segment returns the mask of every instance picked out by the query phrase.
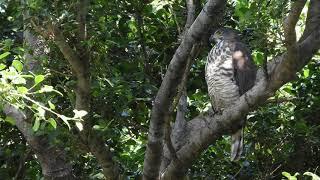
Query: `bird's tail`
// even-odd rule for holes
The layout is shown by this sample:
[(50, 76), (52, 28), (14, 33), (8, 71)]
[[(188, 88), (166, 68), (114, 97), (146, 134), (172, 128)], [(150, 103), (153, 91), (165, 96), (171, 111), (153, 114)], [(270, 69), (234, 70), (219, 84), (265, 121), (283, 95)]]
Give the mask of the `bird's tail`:
[(240, 129), (233, 134), (231, 136), (231, 161), (236, 161), (240, 159), (243, 149), (243, 128)]

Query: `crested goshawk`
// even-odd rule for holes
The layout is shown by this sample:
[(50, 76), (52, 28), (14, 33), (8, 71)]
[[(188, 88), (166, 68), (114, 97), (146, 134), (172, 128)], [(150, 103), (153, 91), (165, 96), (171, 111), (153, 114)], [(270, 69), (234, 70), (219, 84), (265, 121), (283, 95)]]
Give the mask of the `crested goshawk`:
[[(228, 28), (219, 28), (210, 38), (210, 42), (215, 41), (216, 43), (209, 53), (207, 59), (205, 71), (205, 76), (208, 88), (208, 92), (210, 97), (212, 106), (215, 112), (221, 112), (235, 103), (239, 98), (243, 94), (250, 89), (251, 89), (254, 84), (256, 76), (256, 67), (253, 61), (249, 50), (245, 44), (241, 42), (238, 31)], [(241, 155), (243, 147), (243, 127), (238, 127), (240, 128), (231, 135), (231, 160), (238, 160)]]

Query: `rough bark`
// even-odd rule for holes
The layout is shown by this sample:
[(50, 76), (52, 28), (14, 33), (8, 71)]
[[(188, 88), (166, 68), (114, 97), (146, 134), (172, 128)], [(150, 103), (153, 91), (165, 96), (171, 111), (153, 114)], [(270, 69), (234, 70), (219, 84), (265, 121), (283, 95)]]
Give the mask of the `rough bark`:
[[(233, 131), (234, 126), (232, 125), (239, 123), (239, 118), (246, 114), (251, 110), (262, 104), (270, 97), (284, 84), (294, 79), (295, 73), (303, 68), (303, 66), (307, 64), (315, 53), (320, 49), (320, 29), (318, 25), (304, 40), (301, 40), (298, 44), (294, 41), (289, 41), (292, 43), (288, 51), (279, 56), (274, 58), (271, 62), (268, 63), (268, 73), (271, 79), (266, 79), (262, 69), (259, 70), (255, 86), (240, 98), (234, 105), (227, 109), (220, 115), (216, 115), (211, 111), (202, 114), (190, 121), (189, 121), (186, 129), (189, 131), (187, 136), (185, 137), (188, 142), (177, 152), (178, 160), (172, 159), (165, 172), (164, 171), (163, 179), (179, 179), (184, 175), (181, 171), (181, 169), (189, 167), (192, 162), (200, 153), (224, 134), (227, 134)], [(292, 34), (296, 32), (286, 32), (286, 34)], [(320, 24), (319, 20), (312, 22)], [(289, 28), (289, 31), (294, 31), (294, 28)], [(313, 17), (317, 17), (317, 15), (312, 15)], [(293, 27), (297, 24), (293, 23)], [(312, 10), (311, 5), (309, 10)], [(305, 30), (309, 29), (307, 26)], [(290, 17), (293, 14), (289, 14)]]
[(298, 21), (302, 10), (306, 2), (306, 0), (296, 0), (298, 1), (294, 1), (291, 5), (290, 13), (289, 14), (284, 21), (284, 30), (285, 44), (288, 50), (288, 48), (296, 43), (296, 36), (295, 27)]
[[(181, 82), (178, 86), (177, 95), (174, 101), (169, 109), (168, 117), (166, 120), (166, 126), (167, 124), (165, 135), (165, 141), (166, 143), (164, 147), (162, 160), (160, 168), (160, 172), (165, 172), (164, 168), (169, 164), (171, 159), (177, 159), (176, 151), (180, 149), (181, 146), (185, 143), (184, 138), (184, 134), (187, 123), (185, 117), (187, 110), (188, 103), (187, 102), (187, 91), (186, 86), (189, 72), (194, 60), (198, 55), (201, 49), (201, 44), (200, 42), (193, 45), (191, 52), (187, 60), (187, 64), (185, 68)], [(187, 32), (191, 26), (195, 19), (197, 14), (197, 10), (200, 6), (200, 0), (186, 0), (187, 12), (187, 17), (184, 31)], [(176, 119), (172, 128), (170, 120), (173, 115), (174, 111), (177, 106)]]
[(31, 146), (33, 151), (36, 155), (42, 169), (42, 173), (46, 179), (74, 179), (72, 174), (72, 170), (71, 165), (67, 163), (66, 156), (63, 150), (61, 150), (50, 144), (46, 136), (37, 136), (33, 133), (32, 129), (32, 125), (27, 119), (26, 115), (22, 111), (11, 105), (5, 105), (4, 110), (5, 114), (14, 118), (15, 119), (17, 128), (21, 131), (29, 145)]
[(66, 40), (58, 24), (56, 24), (52, 21), (47, 23), (45, 28), (41, 27), (32, 20), (32, 24), (35, 31), (39, 33), (45, 38), (52, 39), (64, 56), (65, 58), (71, 66), (72, 71), (77, 80), (77, 84), (75, 89), (76, 97), (75, 108), (78, 110), (84, 110), (88, 112), (88, 116), (84, 117), (83, 130), (79, 132), (79, 139), (86, 149), (94, 155), (102, 168), (105, 179), (118, 179), (119, 175), (118, 165), (113, 159), (112, 153), (107, 145), (106, 145), (104, 140), (94, 131), (92, 127), (94, 124), (89, 117), (90, 117), (91, 86), (90, 77), (90, 54), (84, 42), (87, 40), (86, 19), (89, 2), (88, 0), (79, 0), (77, 6), (77, 19), (78, 23), (77, 30), (77, 43), (75, 47), (71, 47)]
[[(10, 116), (15, 119), (16, 125), (20, 131), (35, 154), (39, 162), (42, 169), (42, 173), (46, 179), (74, 179), (71, 166), (66, 159), (66, 155), (63, 149), (61, 149), (50, 144), (48, 137), (44, 135), (38, 136), (32, 132), (32, 123), (23, 111), (12, 105), (6, 104), (4, 108), (4, 113), (8, 116)], [(24, 44), (26, 45), (26, 49), (29, 49), (34, 53), (30, 54), (27, 50), (24, 56), (27, 71), (37, 72), (40, 68), (38, 59), (35, 57), (41, 56), (48, 52), (48, 50), (44, 43), (44, 41), (37, 37), (33, 35), (27, 30), (23, 31), (24, 37)], [(16, 175), (15, 179), (23, 178), (23, 173), (22, 172), (25, 167), (24, 162), (30, 154), (30, 151), (22, 160), (20, 164), (19, 170)], [(24, 19), (28, 18), (28, 12), (24, 11), (23, 15)], [(22, 0), (21, 3), (25, 6), (25, 2)]]
[(317, 28), (320, 26), (319, 22), (320, 20), (320, 1), (316, 0), (310, 0), (309, 5), (309, 7), (306, 20), (306, 27), (302, 36), (300, 39), (300, 41), (304, 40), (307, 37)]
[[(91, 87), (89, 67), (90, 63), (90, 58), (88, 49), (82, 44), (87, 38), (86, 24), (86, 20), (88, 5), (88, 0), (80, 0), (78, 3), (78, 14), (77, 18), (78, 24), (78, 43), (76, 46), (77, 52), (68, 44), (60, 29), (56, 25), (52, 24), (49, 25), (48, 28), (54, 36), (54, 41), (61, 51), (68, 62), (70, 63), (72, 71), (73, 71), (77, 79), (77, 86), (75, 90), (76, 94), (76, 102), (75, 108), (78, 110), (84, 110), (90, 113), (90, 102), (91, 96), (90, 91)], [(79, 132), (79, 134), (81, 141), (96, 158), (102, 168), (106, 179), (117, 179), (119, 175), (118, 167), (113, 158), (112, 153), (109, 148), (105, 143), (103, 139), (94, 131), (92, 127), (95, 124), (89, 118), (85, 118), (83, 130)]]
[(200, 41), (202, 36), (208, 29), (210, 25), (213, 21), (213, 17), (219, 14), (223, 9), (226, 3), (226, 0), (209, 0), (201, 12), (184, 37), (180, 45), (176, 51), (172, 59), (160, 88), (157, 94), (152, 111), (150, 124), (149, 129), (148, 138), (147, 149), (144, 162), (144, 168), (143, 172), (144, 176), (144, 179), (155, 179), (159, 178), (159, 174), (161, 159), (163, 152), (163, 146), (165, 118), (175, 96), (177, 88), (181, 81), (183, 73), (185, 69), (187, 63), (187, 59), (194, 44)]

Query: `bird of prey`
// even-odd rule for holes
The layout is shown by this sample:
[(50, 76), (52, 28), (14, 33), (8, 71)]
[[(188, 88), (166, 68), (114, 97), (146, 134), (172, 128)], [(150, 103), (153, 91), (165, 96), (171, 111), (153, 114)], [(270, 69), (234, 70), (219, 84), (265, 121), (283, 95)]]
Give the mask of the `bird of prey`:
[[(219, 28), (210, 38), (210, 42), (215, 41), (216, 43), (207, 56), (207, 61), (205, 69), (205, 78), (207, 83), (209, 96), (210, 96), (212, 106), (215, 112), (221, 113), (225, 109), (234, 104), (239, 98), (243, 94), (250, 89), (251, 89), (254, 84), (256, 77), (256, 67), (253, 61), (249, 50), (245, 44), (240, 39), (238, 31), (228, 28)], [(238, 127), (240, 128), (231, 135), (231, 160), (234, 161), (239, 160), (243, 149), (243, 127)], [(245, 117), (243, 117), (244, 121)]]

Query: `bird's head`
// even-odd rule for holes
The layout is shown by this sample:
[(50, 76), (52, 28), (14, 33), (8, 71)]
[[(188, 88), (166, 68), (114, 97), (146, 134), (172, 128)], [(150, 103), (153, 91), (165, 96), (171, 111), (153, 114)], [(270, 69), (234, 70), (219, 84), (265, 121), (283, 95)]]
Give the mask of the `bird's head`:
[(241, 37), (239, 37), (240, 34), (241, 33), (236, 30), (229, 28), (220, 28), (216, 30), (214, 34), (210, 36), (210, 40), (209, 38), (210, 43), (216, 42), (217, 43), (223, 40), (237, 40)]

